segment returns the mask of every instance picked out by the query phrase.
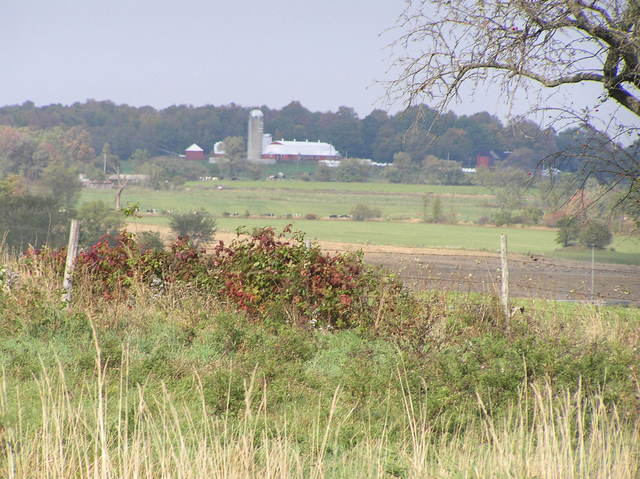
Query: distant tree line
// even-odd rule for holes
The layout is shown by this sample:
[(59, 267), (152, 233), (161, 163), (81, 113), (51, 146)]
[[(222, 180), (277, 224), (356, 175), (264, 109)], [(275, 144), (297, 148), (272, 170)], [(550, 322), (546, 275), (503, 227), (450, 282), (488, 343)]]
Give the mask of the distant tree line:
[[(321, 140), (334, 144), (344, 157), (372, 159), (379, 162), (391, 162), (397, 152), (407, 152), (418, 165), (428, 156), (457, 162), (464, 166), (474, 166), (476, 155), (497, 152), (512, 166), (527, 170), (535, 168), (541, 159), (551, 157), (560, 150), (567, 153), (558, 157), (554, 166), (566, 171), (578, 171), (583, 160), (581, 150), (591, 133), (575, 128), (557, 132), (552, 129), (542, 129), (532, 122), (515, 120), (505, 124), (496, 117), (484, 112), (471, 115), (439, 114), (427, 105), (418, 105), (395, 114), (376, 109), (361, 119), (352, 108), (344, 106), (333, 112), (311, 112), (298, 102), (294, 101), (279, 110), (263, 106), (266, 132), (272, 133), (274, 138)], [(194, 141), (208, 152), (212, 150), (214, 142), (230, 137), (246, 137), (247, 118), (251, 108), (234, 105), (197, 107), (186, 105), (173, 106), (159, 110), (152, 107), (134, 107), (106, 101), (89, 101), (67, 105), (56, 104), (38, 107), (31, 102), (0, 108), (0, 124), (19, 129), (25, 127), (42, 132), (72, 132), (97, 153), (102, 152), (105, 144), (109, 145), (109, 154), (123, 160), (134, 157), (137, 149), (155, 156), (181, 152)], [(15, 133), (5, 129), (0, 132), (0, 145), (3, 140), (1, 136)]]

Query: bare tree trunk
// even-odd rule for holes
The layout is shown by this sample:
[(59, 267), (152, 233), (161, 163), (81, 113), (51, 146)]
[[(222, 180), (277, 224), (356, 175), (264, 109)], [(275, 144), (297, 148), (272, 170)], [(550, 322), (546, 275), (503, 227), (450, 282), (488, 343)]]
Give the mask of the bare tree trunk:
[(127, 185), (128, 181), (123, 182), (125, 183), (118, 183), (118, 188), (117, 192), (115, 196), (115, 210), (120, 212), (121, 208), (121, 195)]
[(121, 209), (121, 195), (126, 185), (122, 185), (124, 186), (119, 187), (117, 192), (115, 196), (115, 210), (118, 211)]

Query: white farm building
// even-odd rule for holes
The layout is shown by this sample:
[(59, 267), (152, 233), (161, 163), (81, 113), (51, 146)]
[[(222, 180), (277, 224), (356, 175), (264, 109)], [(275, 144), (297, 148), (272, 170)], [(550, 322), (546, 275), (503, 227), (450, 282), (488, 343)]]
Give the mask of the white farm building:
[(308, 160), (312, 161), (329, 160), (335, 160), (339, 159), (340, 155), (333, 145), (324, 142), (316, 141), (301, 141), (277, 140), (266, 145), (262, 153), (262, 158), (271, 160), (282, 161), (289, 161)]
[[(277, 161), (334, 161), (339, 160), (340, 154), (333, 145), (325, 142), (315, 141), (277, 140), (273, 142), (271, 134), (264, 134), (262, 110), (255, 109), (250, 112), (248, 126), (247, 160), (256, 163), (271, 164)], [(209, 160), (213, 162), (225, 155), (223, 142), (219, 141), (214, 144), (213, 157)]]

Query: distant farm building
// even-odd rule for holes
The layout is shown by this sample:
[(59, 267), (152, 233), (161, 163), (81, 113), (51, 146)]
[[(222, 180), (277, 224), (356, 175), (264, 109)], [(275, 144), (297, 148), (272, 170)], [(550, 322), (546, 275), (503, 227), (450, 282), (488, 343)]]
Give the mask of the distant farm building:
[(476, 157), (476, 168), (489, 168), (491, 163), (492, 158), (490, 155), (484, 154), (477, 154)]
[[(309, 141), (283, 140), (273, 141), (271, 134), (264, 134), (264, 117), (262, 111), (254, 108), (249, 114), (247, 144), (247, 160), (252, 163), (271, 164), (277, 161), (334, 161), (340, 159), (340, 155), (333, 145), (318, 141)], [(216, 162), (218, 158), (223, 158), (225, 154), (223, 142), (219, 141), (214, 144), (213, 155), (209, 162)]]
[(475, 168), (488, 168), (492, 166), (497, 161), (503, 160), (510, 152), (507, 151), (503, 152), (498, 152), (491, 150), (490, 151), (482, 152), (476, 154), (476, 161)]
[(213, 153), (213, 157), (217, 158), (221, 158), (225, 156), (225, 152), (224, 148), (223, 141), (219, 141), (215, 143), (214, 144)]
[(267, 145), (263, 152), (262, 157), (268, 159), (279, 161), (312, 161), (335, 160), (339, 159), (340, 155), (333, 145), (324, 142), (278, 140), (280, 141), (274, 141)]
[(204, 150), (198, 145), (195, 143), (188, 147), (185, 151), (185, 155), (184, 155), (187, 160), (205, 160)]

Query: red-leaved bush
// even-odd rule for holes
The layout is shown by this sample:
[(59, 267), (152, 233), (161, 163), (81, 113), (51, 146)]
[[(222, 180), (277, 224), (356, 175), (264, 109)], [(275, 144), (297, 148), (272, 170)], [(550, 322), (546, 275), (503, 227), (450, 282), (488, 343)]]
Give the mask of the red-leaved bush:
[[(180, 238), (164, 251), (140, 249), (133, 234), (122, 232), (116, 238), (105, 237), (89, 248), (79, 253), (76, 264), (76, 280), (89, 287), (90, 294), (111, 300), (136, 294), (131, 286), (137, 282), (151, 286), (161, 292), (174, 283), (186, 284), (197, 292), (215, 296), (221, 300), (233, 302), (253, 318), (260, 319), (276, 306), (288, 308), (298, 319), (312, 325), (341, 328), (363, 325), (373, 321), (382, 308), (381, 301), (385, 301), (384, 308), (394, 307), (387, 298), (402, 298), (402, 284), (394, 278), (364, 264), (360, 253), (330, 254), (321, 251), (317, 245), (305, 245), (302, 233), (292, 232), (288, 226), (279, 235), (271, 228), (255, 229), (251, 234), (241, 235), (227, 245), (221, 241), (208, 253), (195, 247), (185, 238)], [(39, 262), (60, 263), (55, 269), (61, 273), (64, 265), (64, 250), (31, 250), (24, 255), (29, 265)]]

